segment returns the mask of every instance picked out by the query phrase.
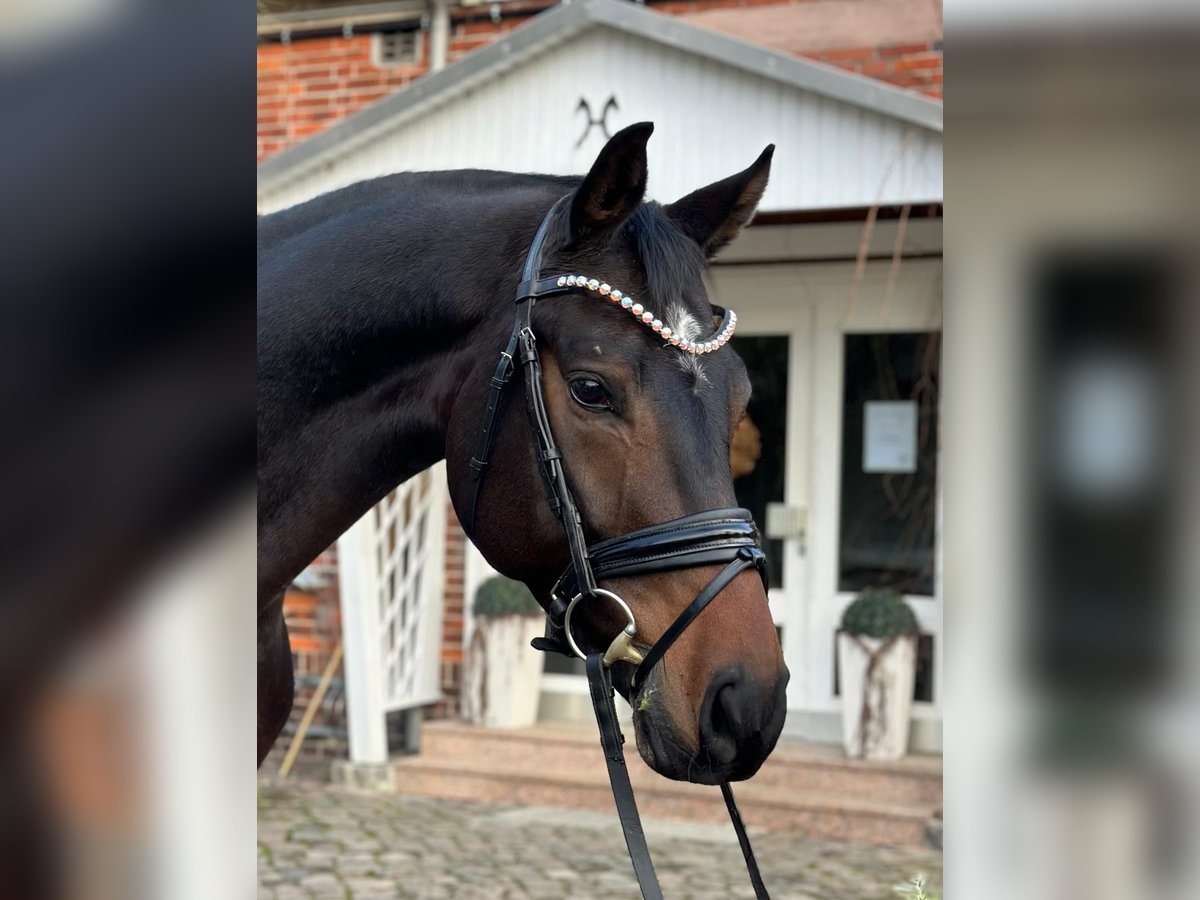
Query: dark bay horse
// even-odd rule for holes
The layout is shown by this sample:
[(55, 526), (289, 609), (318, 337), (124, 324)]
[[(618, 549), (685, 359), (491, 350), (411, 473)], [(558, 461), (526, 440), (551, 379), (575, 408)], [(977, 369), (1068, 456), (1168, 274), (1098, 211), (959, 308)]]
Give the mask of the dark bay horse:
[[(543, 253), (553, 271), (590, 272), (646, 302), (678, 336), (697, 339), (713, 332), (714, 316), (702, 279), (706, 261), (750, 220), (767, 184), (772, 148), (745, 170), (665, 206), (645, 202), (647, 123), (615, 134), (584, 178), (472, 171), (405, 173), (360, 183), (259, 220), (258, 395), (259, 603), (258, 625), (259, 761), (265, 756), (290, 713), (293, 674), (281, 601), (286, 586), (309, 562), (395, 486), (445, 457), (452, 501), (471, 538), (496, 570), (524, 582), (542, 599), (569, 560), (567, 541), (549, 509), (519, 391), (501, 412), (489, 473), (471, 518), (470, 468), (493, 370), (512, 326), (514, 293), (533, 234), (554, 203), (567, 195)], [(731, 347), (701, 356), (681, 352), (609, 302), (567, 295), (540, 303), (534, 312), (548, 413), (589, 543), (717, 506), (736, 506), (729, 462), (730, 438), (744, 413), (750, 390), (744, 366)], [(628, 663), (617, 663), (613, 680), (632, 705), (638, 747), (647, 764), (667, 777), (707, 783), (750, 777), (773, 749), (784, 722), (787, 672), (759, 576), (742, 572), (678, 640), (647, 682), (632, 689)], [(710, 566), (601, 582), (624, 596), (637, 615), (637, 645), (649, 648), (715, 573)], [(603, 610), (577, 616), (576, 633), (583, 645), (603, 648), (622, 624)]]

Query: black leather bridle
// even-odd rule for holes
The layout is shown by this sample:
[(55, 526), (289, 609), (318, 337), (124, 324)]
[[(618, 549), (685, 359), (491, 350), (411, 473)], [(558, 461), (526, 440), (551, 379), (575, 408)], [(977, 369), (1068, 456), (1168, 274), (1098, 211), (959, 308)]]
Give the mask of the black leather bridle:
[[(527, 253), (521, 280), (516, 292), (516, 316), (511, 335), (492, 377), (478, 452), (470, 462), (472, 481), (466, 526), (473, 528), (480, 491), (488, 468), (504, 392), (515, 370), (516, 356), (524, 370), (527, 411), (537, 443), (537, 455), (550, 507), (564, 528), (572, 562), (553, 587), (547, 606), (547, 635), (534, 641), (534, 648), (583, 658), (619, 819), (642, 894), (648, 900), (662, 897), (641, 825), (622, 750), (623, 738), (615, 712), (610, 667), (619, 660), (636, 664), (631, 685), (635, 696), (669, 648), (724, 587), (746, 569), (756, 568), (766, 588), (765, 558), (751, 513), (741, 508), (708, 510), (587, 545), (577, 507), (565, 475), (561, 453), (553, 437), (543, 391), (541, 364), (531, 316), (537, 300), (578, 290), (562, 276), (541, 277), (540, 266), (544, 246), (554, 215), (568, 201), (564, 196), (544, 216)], [(633, 645), (637, 625), (631, 608), (616, 593), (597, 587), (597, 578), (619, 578), (718, 564), (724, 566), (645, 654)], [(572, 615), (579, 602), (604, 600), (618, 604), (629, 622), (604, 653), (583, 653), (571, 632)], [(768, 898), (747, 834), (727, 781), (720, 785), (758, 899)], [(715, 313), (729, 318), (726, 311), (714, 306)]]

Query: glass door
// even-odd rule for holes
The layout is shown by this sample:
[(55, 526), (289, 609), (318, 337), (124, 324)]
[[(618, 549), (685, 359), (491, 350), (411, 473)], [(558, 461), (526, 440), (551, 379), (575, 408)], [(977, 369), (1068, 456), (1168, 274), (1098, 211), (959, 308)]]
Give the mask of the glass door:
[[(789, 337), (784, 335), (733, 337), (730, 343), (744, 360), (752, 386), (752, 394), (746, 414), (734, 435), (731, 450), (731, 465), (736, 495), (740, 504), (751, 511), (761, 530), (766, 528), (768, 505), (783, 503), (785, 498), (787, 431), (790, 417), (788, 406)], [(764, 540), (770, 587), (776, 590), (783, 587), (784, 540), (768, 537)]]

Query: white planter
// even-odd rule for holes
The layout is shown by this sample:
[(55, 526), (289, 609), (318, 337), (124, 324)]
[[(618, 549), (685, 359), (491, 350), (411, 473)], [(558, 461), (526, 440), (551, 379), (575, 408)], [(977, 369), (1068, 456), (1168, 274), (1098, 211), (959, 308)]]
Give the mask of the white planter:
[[(898, 636), (880, 653), (885, 640), (840, 633), (839, 638), (839, 677), (842, 705), (843, 743), (848, 757), (882, 760), (898, 759), (907, 753), (916, 662), (916, 640), (914, 636)], [(868, 670), (873, 654), (878, 656), (869, 677)]]
[(477, 617), (465, 662), (462, 693), (462, 717), (473, 724), (502, 728), (530, 727), (537, 719), (544, 656), (530, 646), (530, 641), (544, 633), (544, 619), (539, 616), (514, 615)]

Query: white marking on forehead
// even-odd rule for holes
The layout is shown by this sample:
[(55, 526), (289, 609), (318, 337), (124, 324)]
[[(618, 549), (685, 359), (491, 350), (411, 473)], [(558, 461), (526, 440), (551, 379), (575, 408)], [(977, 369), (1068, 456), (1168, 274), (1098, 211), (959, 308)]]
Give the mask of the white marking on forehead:
[[(697, 340), (705, 336), (707, 332), (692, 314), (681, 305), (670, 307), (668, 314), (668, 321), (673, 331), (688, 341)], [(675, 354), (678, 362), (685, 372), (692, 374), (697, 383), (709, 383), (701, 364), (699, 356), (686, 353)]]
[(602, 351), (600, 345), (595, 345), (593, 348), (593, 352), (598, 356), (602, 356)]

